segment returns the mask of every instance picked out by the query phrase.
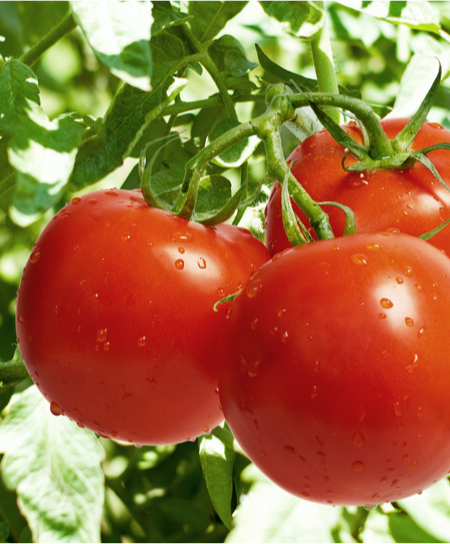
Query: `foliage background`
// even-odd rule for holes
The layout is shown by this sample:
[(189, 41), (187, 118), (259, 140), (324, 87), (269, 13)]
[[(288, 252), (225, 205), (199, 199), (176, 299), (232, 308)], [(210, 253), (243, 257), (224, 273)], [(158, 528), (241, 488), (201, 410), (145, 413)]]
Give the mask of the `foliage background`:
[[(50, 415), (47, 404), (34, 394), (29, 378), (15, 387), (0, 390), (0, 402), (4, 421), (0, 428), (0, 450), (4, 453), (0, 491), (0, 542), (55, 541), (158, 542), (448, 542), (450, 538), (450, 491), (446, 480), (421, 494), (394, 505), (387, 504), (372, 508), (335, 508), (312, 504), (288, 495), (265, 479), (230, 440), (225, 428), (195, 442), (176, 446), (138, 448), (98, 438)], [(377, 2), (347, 2), (327, 2), (327, 14), (339, 85), (377, 106), (377, 111), (384, 116), (395, 106), (396, 113), (411, 113), (422, 80), (425, 86), (432, 81), (429, 56), (439, 56), (446, 77), (450, 62), (450, 2)], [(42, 109), (50, 119), (76, 111), (95, 132), (123, 82), (97, 57), (79, 27), (48, 49), (32, 68), (38, 79)], [(64, 188), (60, 200), (31, 218), (14, 210), (14, 187), (2, 195), (0, 211), (0, 360), (12, 360), (15, 347), (15, 298), (21, 271), (42, 228), (57, 210), (77, 193)], [(241, 41), (247, 62), (254, 63), (245, 92), (256, 94), (273, 76), (260, 68), (255, 43), (275, 64), (314, 80), (315, 76), (309, 41), (294, 36), (266, 13), (259, 2), (250, 2), (226, 23), (216, 38), (229, 34)], [(21, 57), (67, 15), (71, 8), (68, 2), (0, 2), (0, 53), (4, 59)], [(183, 75), (189, 82), (181, 94), (183, 101), (203, 100), (217, 92), (210, 75), (188, 68)], [(81, 192), (136, 183), (131, 173), (137, 162), (136, 152), (110, 174)], [(429, 118), (450, 127), (450, 94), (445, 80)], [(261, 207), (247, 211), (242, 222), (262, 237)], [(261, 111), (260, 100), (237, 103), (238, 118), (242, 121)], [(256, 182), (264, 176), (264, 158), (259, 149), (250, 161), (250, 177)], [(196, 109), (197, 125), (189, 123), (178, 127), (186, 141), (207, 124)], [(223, 482), (218, 475), (225, 466), (235, 484), (228, 499), (217, 494)], [(282, 128), (286, 156), (298, 142), (289, 130)], [(196, 11), (188, 2), (172, 2), (174, 10)], [(219, 9), (221, 2), (196, 3)], [(228, 171), (231, 180), (236, 184), (239, 174)], [(49, 463), (56, 482), (49, 484)], [(207, 490), (209, 486), (216, 509)], [(7, 403), (14, 392), (13, 403)]]

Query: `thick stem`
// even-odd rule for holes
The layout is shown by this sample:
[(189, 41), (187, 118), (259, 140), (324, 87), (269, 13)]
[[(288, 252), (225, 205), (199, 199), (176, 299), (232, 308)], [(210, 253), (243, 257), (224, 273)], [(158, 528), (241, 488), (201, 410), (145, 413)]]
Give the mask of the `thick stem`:
[[(339, 93), (330, 38), (329, 35), (325, 8), (323, 0), (315, 3), (323, 10), (324, 23), (322, 28), (311, 41), (311, 49), (318, 83), (320, 92), (332, 93), (337, 94)], [(340, 122), (340, 114), (338, 110), (334, 108), (327, 109), (328, 114), (338, 125)]]
[(43, 53), (65, 36), (74, 30), (78, 26), (72, 14), (71, 14), (65, 19), (45, 37), (27, 52), (19, 58), (21, 62), (31, 67), (40, 57)]

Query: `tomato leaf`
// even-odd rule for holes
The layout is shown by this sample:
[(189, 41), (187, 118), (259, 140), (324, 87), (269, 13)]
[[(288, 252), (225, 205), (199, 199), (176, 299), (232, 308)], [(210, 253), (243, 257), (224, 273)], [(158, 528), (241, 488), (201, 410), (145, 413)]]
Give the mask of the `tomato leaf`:
[(266, 13), (280, 23), (284, 31), (291, 35), (304, 39), (309, 39), (313, 37), (320, 31), (324, 24), (324, 18), (323, 11), (316, 6), (313, 2), (305, 1), (301, 2), (295, 1), (260, 1), (260, 3)]
[(0, 362), (0, 388), (13, 386), (21, 382), (29, 376), (29, 374), (23, 361), (18, 347), (16, 347), (14, 355), (12, 360), (7, 362)]
[(153, 20), (152, 13), (152, 3), (147, 0), (137, 2), (102, 2), (72, 1), (71, 6), (76, 21), (79, 25), (98, 58), (110, 69), (112, 73), (127, 83), (144, 91), (151, 91), (150, 77), (152, 73), (152, 57), (150, 47), (150, 33)]
[(229, 35), (225, 35), (213, 41), (208, 51), (212, 59), (221, 73), (238, 78), (245, 75), (258, 66), (258, 64), (251, 62), (247, 59), (245, 50), (241, 43), (235, 38)]
[(351, 0), (338, 0), (339, 3), (355, 10), (361, 11), (376, 18), (395, 24), (404, 24), (412, 28), (439, 34), (441, 29), (439, 11), (433, 7), (431, 2), (425, 1), (406, 1), (402, 2)]
[(27, 520), (33, 535), (33, 542), (100, 542), (100, 521), (104, 495), (104, 479), (100, 464), (104, 454), (94, 434), (78, 427), (75, 423), (64, 417), (57, 418), (50, 413), (48, 403), (34, 385), (22, 393), (18, 401), (12, 404), (10, 412), (0, 426), (0, 450), (4, 455), (1, 464), (2, 477), (8, 489), (16, 491), (19, 508)]
[(299, 499), (283, 490), (269, 480), (252, 464), (243, 471), (242, 478), (252, 483), (251, 489), (245, 496), (245, 500), (242, 500), (234, 516), (234, 528), (227, 537), (227, 543), (252, 542), (278, 542), (282, 543), (293, 542), (303, 543), (314, 542), (334, 542), (334, 531), (338, 524), (338, 519), (342, 509), (317, 504)]
[(236, 454), (233, 448), (234, 437), (225, 425), (216, 427), (210, 435), (204, 435), (199, 438), (199, 454), (204, 477), (212, 502), (217, 513), (227, 528), (231, 529), (231, 502), (233, 490), (233, 470)]
[(70, 11), (69, 3), (65, 1), (51, 2), (31, 2), (21, 1), (16, 3), (18, 4), (18, 13), (22, 28), (22, 35), (25, 42), (30, 46), (36, 44), (43, 38), (69, 15)]
[(194, 16), (190, 23), (191, 29), (197, 38), (202, 42), (211, 40), (225, 27), (226, 23), (240, 13), (247, 3), (246, 1), (235, 1), (231, 2), (227, 1), (213, 1), (203, 2), (189, 1), (189, 15)]
[(187, 83), (184, 79), (169, 77), (149, 94), (135, 88), (125, 85), (117, 94), (112, 105), (104, 119), (97, 136), (84, 142), (80, 147), (70, 181), (70, 189), (79, 190), (96, 182), (123, 164), (123, 160), (131, 154), (135, 148), (147, 126), (156, 119), (166, 105), (178, 95)]
[(154, 20), (151, 31), (153, 38), (155, 36), (164, 30), (181, 24), (193, 18), (184, 12), (175, 10), (169, 1), (159, 1), (153, 3), (153, 9), (152, 13)]
[[(213, 163), (226, 168), (237, 167), (244, 163), (253, 153), (260, 142), (260, 139), (256, 136), (252, 136), (242, 140), (230, 147), (213, 159)], [(240, 124), (239, 121), (229, 118), (224, 117), (218, 121), (208, 137), (210, 143), (229, 130), (236, 127)]]

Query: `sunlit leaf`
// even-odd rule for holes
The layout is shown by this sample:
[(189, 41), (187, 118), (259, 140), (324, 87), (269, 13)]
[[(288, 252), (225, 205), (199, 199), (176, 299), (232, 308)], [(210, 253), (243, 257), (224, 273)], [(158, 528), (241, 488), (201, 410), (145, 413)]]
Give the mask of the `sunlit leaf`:
[(284, 31), (294, 36), (302, 38), (312, 38), (323, 26), (323, 11), (317, 7), (314, 2), (304, 1), (300, 2), (296, 1), (261, 1), (260, 3), (267, 14), (280, 23)]

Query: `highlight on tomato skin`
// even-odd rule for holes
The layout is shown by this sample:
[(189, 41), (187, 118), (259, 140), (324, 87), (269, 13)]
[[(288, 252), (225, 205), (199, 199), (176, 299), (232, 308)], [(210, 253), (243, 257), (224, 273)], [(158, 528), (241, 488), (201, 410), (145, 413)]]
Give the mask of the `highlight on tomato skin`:
[(217, 393), (217, 370), (223, 349), (227, 304), (222, 305), (217, 313), (213, 310), (214, 302), (238, 290), (254, 270), (270, 258), (264, 245), (244, 229), (225, 224), (210, 228), (148, 206), (140, 191), (105, 190), (74, 198), (49, 222), (36, 243), (23, 273), (18, 293), (16, 322), (19, 346), (30, 375), (49, 403), (53, 415), (64, 415), (103, 436), (138, 444), (171, 444), (193, 439), (224, 421)]
[(282, 252), (254, 273), (233, 301), (230, 312), (230, 337), (228, 359), (219, 374), (219, 391), (225, 417), (239, 444), (252, 461), (274, 482), (289, 492), (304, 499), (331, 505), (367, 505), (399, 500), (420, 492), (450, 473), (450, 413), (448, 409), (450, 333), (447, 314), (450, 303), (450, 260), (430, 244), (411, 236), (391, 233), (366, 233), (312, 243)]
[[(294, 150), (287, 160), (294, 176), (316, 202), (335, 201), (351, 208), (355, 215), (358, 233), (377, 232), (393, 228), (410, 235), (419, 236), (436, 228), (450, 217), (450, 194), (424, 165), (416, 162), (412, 168), (392, 170), (378, 170), (362, 172), (346, 172), (341, 165), (345, 150), (332, 137), (327, 131), (323, 130), (309, 137)], [(281, 184), (275, 183), (265, 210), (265, 244), (272, 256), (291, 246), (284, 231), (281, 213)], [(424, 122), (411, 146), (414, 151), (442, 142), (450, 142), (450, 131), (439, 124)], [(450, 185), (449, 150), (434, 150), (427, 155), (444, 180)], [(342, 236), (345, 225), (345, 215), (343, 211), (325, 204), (322, 209), (328, 213), (333, 231), (336, 236)], [(389, 139), (393, 139), (408, 122), (407, 118), (389, 118), (381, 121), (381, 125)], [(427, 241), (450, 256), (450, 230), (445, 228)], [(362, 143), (362, 134), (355, 122), (341, 126), (357, 143)], [(308, 229), (309, 221), (294, 202), (293, 209)], [(349, 166), (354, 160), (350, 155), (345, 161)]]

